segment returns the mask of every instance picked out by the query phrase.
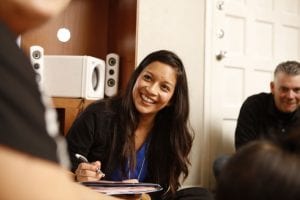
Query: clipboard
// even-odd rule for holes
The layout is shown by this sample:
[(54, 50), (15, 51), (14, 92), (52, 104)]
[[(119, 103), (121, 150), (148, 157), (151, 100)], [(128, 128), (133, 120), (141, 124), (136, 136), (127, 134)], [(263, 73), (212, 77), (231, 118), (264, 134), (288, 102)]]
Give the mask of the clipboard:
[(96, 191), (97, 192), (103, 193), (109, 195), (123, 195), (140, 194), (156, 192), (160, 191), (163, 189), (159, 184), (151, 183), (130, 183), (119, 181), (105, 181), (101, 180), (99, 181), (94, 181), (80, 182), (81, 184), (90, 188)]

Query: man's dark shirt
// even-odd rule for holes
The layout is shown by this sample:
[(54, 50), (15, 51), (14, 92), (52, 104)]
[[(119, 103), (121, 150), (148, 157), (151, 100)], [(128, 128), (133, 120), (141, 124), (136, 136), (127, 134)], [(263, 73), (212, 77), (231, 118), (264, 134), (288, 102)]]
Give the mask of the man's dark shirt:
[(254, 95), (247, 98), (243, 104), (240, 111), (237, 123), (235, 134), (235, 145), (236, 149), (249, 142), (250, 141), (265, 138), (279, 139), (287, 135), (292, 132), (300, 131), (300, 109), (298, 109), (292, 113), (285, 113), (281, 112), (276, 108), (273, 95), (270, 93), (262, 93)]

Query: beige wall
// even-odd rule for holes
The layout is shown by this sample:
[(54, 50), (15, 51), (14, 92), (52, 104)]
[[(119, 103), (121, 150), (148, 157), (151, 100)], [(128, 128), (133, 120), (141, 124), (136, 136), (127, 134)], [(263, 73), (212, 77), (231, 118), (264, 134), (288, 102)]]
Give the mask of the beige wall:
[(195, 138), (191, 156), (192, 164), (189, 177), (184, 183), (184, 186), (202, 185), (203, 181), (200, 175), (202, 165), (201, 164), (207, 151), (200, 148), (204, 146), (202, 143), (204, 141), (203, 128), (203, 119), (204, 71), (204, 33), (205, 0), (138, 0), (137, 29), (137, 47), (136, 62), (138, 63), (149, 53), (155, 50), (162, 49), (168, 49), (177, 53), (183, 61), (186, 69), (189, 85), (191, 111), (190, 116), (190, 120), (195, 132)]

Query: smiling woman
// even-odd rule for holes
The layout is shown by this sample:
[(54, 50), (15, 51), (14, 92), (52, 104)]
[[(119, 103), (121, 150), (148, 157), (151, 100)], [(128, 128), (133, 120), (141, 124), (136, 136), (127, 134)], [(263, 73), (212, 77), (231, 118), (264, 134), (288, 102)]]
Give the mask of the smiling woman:
[[(151, 182), (160, 184), (164, 189), (163, 193), (155, 194), (158, 199), (173, 196), (180, 185), (179, 178), (182, 175), (185, 179), (188, 174), (188, 169), (189, 161), (188, 156), (192, 146), (193, 134), (188, 122), (189, 110), (189, 99), (187, 81), (185, 70), (181, 60), (177, 55), (170, 51), (164, 50), (160, 50), (147, 55), (131, 76), (124, 95), (109, 99), (101, 100), (92, 104), (76, 119), (67, 136), (68, 145), (73, 167), (78, 181), (90, 181), (99, 180), (100, 176), (95, 172), (98, 167), (106, 174), (105, 179), (110, 180), (119, 180), (136, 179), (140, 182)], [(89, 161), (95, 162), (89, 164), (85, 163), (79, 164), (75, 157), (75, 153), (79, 153), (87, 157)]]

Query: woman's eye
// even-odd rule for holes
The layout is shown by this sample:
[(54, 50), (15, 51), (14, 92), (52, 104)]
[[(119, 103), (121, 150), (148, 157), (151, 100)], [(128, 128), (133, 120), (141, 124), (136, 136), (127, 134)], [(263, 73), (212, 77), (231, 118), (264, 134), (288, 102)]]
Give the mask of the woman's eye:
[(144, 80), (149, 81), (151, 80), (151, 76), (146, 74), (143, 76)]
[(162, 85), (161, 88), (164, 92), (166, 92), (170, 91), (170, 88), (168, 86), (164, 85)]

